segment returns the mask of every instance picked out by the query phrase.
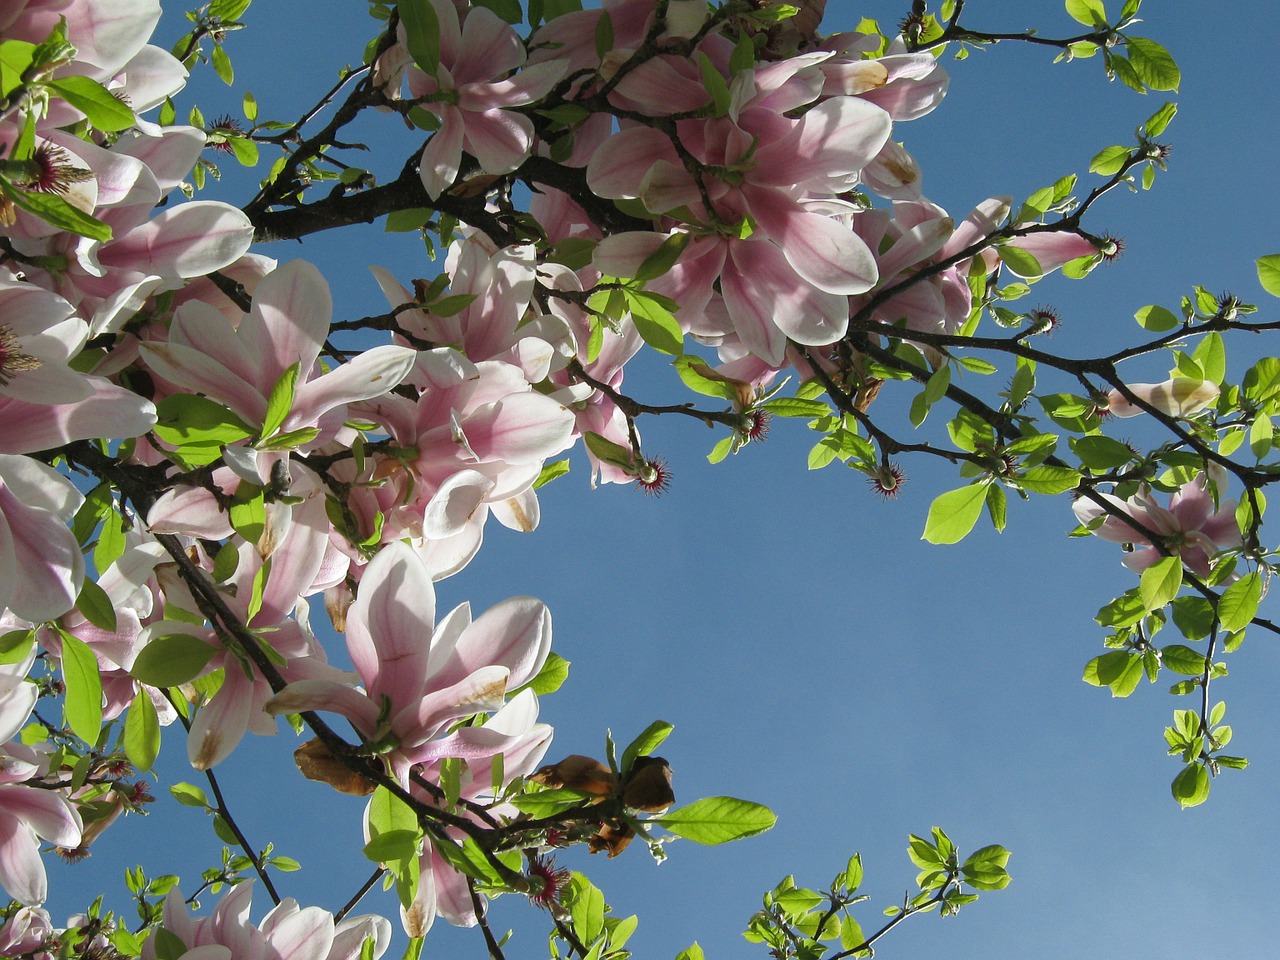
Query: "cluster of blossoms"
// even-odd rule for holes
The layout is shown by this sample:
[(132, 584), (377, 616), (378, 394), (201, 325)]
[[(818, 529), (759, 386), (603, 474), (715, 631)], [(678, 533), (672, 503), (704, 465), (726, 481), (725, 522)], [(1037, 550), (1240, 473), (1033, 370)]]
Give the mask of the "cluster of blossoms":
[[(959, 223), (922, 194), (919, 165), (891, 134), (939, 104), (949, 81), (935, 58), (860, 32), (824, 39), (778, 30), (763, 42), (697, 0), (621, 0), (556, 18), (524, 40), (489, 7), (429, 0), (437, 29), (429, 59), (405, 16), (370, 70), (382, 105), (410, 104), (436, 121), (418, 162), (424, 190), (434, 202), (545, 159), (570, 170), (615, 212), (608, 230), (567, 192), (543, 184), (530, 205), (546, 242), (500, 244), (471, 226), (449, 244), (441, 281), (411, 289), (374, 267), (396, 323), (392, 340), (348, 351), (333, 347), (331, 291), (316, 267), (248, 253), (254, 227), (243, 212), (220, 202), (182, 200), (180, 188), (206, 145), (205, 131), (138, 117), (182, 88), (186, 72), (172, 56), (145, 42), (160, 16), (156, 0), (121, 0), (107, 17), (93, 0), (30, 0), (0, 13), (0, 37), (33, 47), (65, 36), (62, 51), (5, 94), (17, 105), (0, 116), (6, 229), (0, 283), (0, 625), (30, 649), (0, 675), (0, 887), (32, 909), (47, 898), (38, 840), (74, 850), (107, 814), (82, 815), (112, 787), (65, 784), (41, 748), (15, 740), (37, 702), (33, 663), (88, 663), (100, 676), (89, 713), (107, 722), (137, 710), (163, 725), (185, 716), (191, 765), (205, 771), (227, 759), (247, 732), (274, 734), (278, 716), (317, 711), (342, 715), (394, 785), (424, 809), (440, 806), (446, 771), (453, 780), (452, 822), (417, 849), (417, 888), (404, 925), (420, 936), (439, 914), (456, 925), (476, 923), (478, 896), (440, 843), (462, 842), (467, 825), (518, 815), (503, 793), (537, 770), (552, 738), (530, 685), (548, 661), (552, 620), (541, 601), (512, 597), (474, 618), (465, 603), (436, 620), (434, 582), (460, 572), (478, 552), (489, 515), (513, 530), (533, 531), (548, 462), (586, 437), (598, 480), (662, 486), (667, 474), (640, 451), (633, 413), (619, 395), (624, 367), (645, 341), (689, 337), (718, 352), (706, 380), (725, 385), (753, 438), (764, 431), (764, 414), (750, 407), (782, 369), (840, 371), (853, 317), (878, 336), (959, 332), (976, 309), (970, 276), (1001, 267), (1001, 251), (987, 242), (1010, 221), (1010, 201), (991, 197)], [(162, 925), (195, 958), (305, 956), (338, 960), (387, 949), (385, 920), (345, 920), (286, 901), (253, 928), (247, 885), (232, 889), (208, 919), (195, 921), (171, 894)], [(1166, 511), (1145, 497), (1113, 506), (1182, 548), (1187, 567), (1199, 574), (1233, 538), (1202, 484), (1186, 486)], [(1042, 229), (1009, 238), (1008, 269), (1036, 276), (1098, 252), (1080, 233)], [(107, 131), (74, 105), (74, 75), (127, 103), (130, 121)], [(1213, 398), (1191, 389), (1135, 385), (1132, 392), (1162, 412), (1187, 417)], [(336, 669), (311, 624), (312, 598), (321, 598), (356, 671)], [(51, 450), (103, 472), (104, 484), (86, 494), (52, 466)], [(1132, 544), (1150, 541), (1113, 515), (1097, 532)], [(551, 121), (534, 109), (555, 95), (564, 119)], [(902, 474), (886, 465), (881, 490), (897, 489)]]

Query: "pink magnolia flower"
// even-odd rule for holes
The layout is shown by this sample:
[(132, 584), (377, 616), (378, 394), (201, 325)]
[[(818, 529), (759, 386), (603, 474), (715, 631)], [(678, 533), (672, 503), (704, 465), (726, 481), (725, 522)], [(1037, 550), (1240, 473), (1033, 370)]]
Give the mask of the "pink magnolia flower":
[(560, 401), (532, 390), (523, 368), (492, 359), (473, 364), (456, 351), (442, 348), (419, 353), (410, 381), (421, 391), (417, 401), (391, 394), (355, 406), (352, 411), (382, 424), (401, 449), (395, 456), (380, 456), (374, 474), (389, 481), (380, 487), (360, 487), (353, 494), (352, 508), (368, 523), (381, 511), (389, 522), (383, 528), (384, 542), (403, 537), (426, 538), (432, 573), (438, 580), (463, 568), (479, 548), (485, 521), (490, 508), (504, 525), (527, 532), (538, 525), (538, 503), (533, 486), (547, 458), (568, 448), (573, 442), (574, 416)]
[(931, 53), (909, 53), (901, 37), (893, 39), (884, 56), (868, 60), (861, 55), (875, 48), (879, 38), (857, 33), (845, 33), (828, 38), (821, 46), (836, 52), (836, 56), (824, 62), (821, 69), (825, 76), (824, 91), (827, 95), (845, 94), (858, 96), (881, 107), (896, 121), (912, 120), (930, 113), (943, 99), (949, 86), (949, 76)]
[[(1177, 551), (1187, 569), (1201, 578), (1211, 573), (1214, 558), (1219, 551), (1241, 544), (1241, 534), (1235, 519), (1236, 501), (1225, 500), (1216, 505), (1207, 477), (1203, 475), (1198, 479), (1183, 485), (1171, 496), (1167, 507), (1159, 505), (1150, 490), (1145, 488), (1127, 501), (1103, 493), (1104, 499), (1136, 522), (1161, 537), (1167, 547)], [(1124, 555), (1123, 564), (1139, 574), (1161, 558), (1162, 554), (1152, 545), (1148, 535), (1120, 518), (1107, 514), (1099, 504), (1082, 498), (1072, 505), (1079, 522), (1089, 525), (1106, 516), (1091, 532), (1105, 540), (1142, 547)]]
[(16, 38), (37, 44), (46, 39), (61, 17), (66, 17), (68, 34), (77, 51), (75, 61), (82, 71), (100, 81), (112, 76), (144, 47), (160, 18), (161, 10), (158, 0), (119, 0), (106, 7), (93, 0), (10, 0), (0, 14), (0, 30), (6, 38)]
[[(319, 481), (302, 474), (290, 490), (303, 501), (292, 507), (292, 516), (266, 561), (258, 544), (231, 541), (239, 556), (225, 602), (247, 628), (261, 633), (284, 662), (278, 669), (286, 680), (321, 678), (331, 680), (344, 674), (328, 664), (325, 652), (309, 627), (309, 606), (304, 598), (322, 588), (318, 581), (328, 556), (329, 526)], [(277, 722), (262, 709), (272, 692), (266, 679), (230, 649), (221, 646), (206, 665), (206, 673), (220, 667), (226, 668), (221, 688), (196, 713), (188, 735), (188, 757), (195, 769), (206, 770), (228, 757), (247, 731), (273, 736)], [(150, 624), (148, 636), (185, 631), (213, 644), (217, 643), (210, 630), (169, 621)], [(249, 605), (254, 582), (266, 562), (271, 564), (258, 609), (250, 616)]]
[[(530, 775), (537, 769), (552, 739), (552, 727), (538, 721), (538, 698), (527, 689), (509, 701), (482, 726), (461, 729), (472, 745), (492, 744), (501, 755), (503, 775), (499, 792), (519, 777)], [(454, 868), (433, 843), (428, 843), (419, 859), (420, 880), (416, 899), (408, 909), (402, 909), (402, 925), (411, 936), (423, 936), (441, 915), (453, 926), (475, 926), (477, 918), (466, 876)], [(459, 796), (471, 800), (492, 801), (494, 797), (491, 757), (481, 755), (465, 759), (459, 777)], [(433, 782), (439, 782), (441, 761), (437, 760), (420, 766), (423, 776)], [(423, 803), (436, 804), (436, 799), (416, 784), (410, 784), (410, 792)], [(504, 805), (492, 811), (498, 816), (516, 816), (514, 808)], [(464, 838), (460, 831), (448, 831), (448, 835), (460, 841)], [(370, 838), (366, 821), (366, 840)]]
[(27, 453), (53, 448), (69, 441), (101, 436), (130, 437), (142, 434), (156, 422), (152, 403), (99, 377), (89, 377), (70, 368), (67, 363), (84, 347), (89, 328), (66, 300), (33, 284), (0, 280), (0, 452)]
[[(351, 917), (336, 925), (332, 914), (319, 907), (302, 907), (292, 898), (285, 898), (255, 926), (250, 919), (254, 883), (246, 882), (229, 888), (209, 917), (192, 918), (179, 890), (175, 887), (167, 895), (163, 905), (162, 926), (186, 947), (185, 960), (359, 960), (365, 940), (372, 940), (374, 960), (382, 956), (390, 944), (391, 926), (385, 918), (374, 915)], [(143, 947), (142, 960), (157, 960), (156, 936), (151, 936)]]
[(277, 268), (259, 281), (249, 313), (235, 327), (221, 312), (199, 301), (189, 301), (177, 309), (167, 343), (149, 342), (140, 345), (142, 361), (174, 387), (187, 392), (198, 392), (226, 404), (250, 426), (263, 425), (272, 389), (289, 367), (299, 366), (292, 408), (279, 429), (282, 434), (307, 427), (320, 427), (319, 443), (342, 425), (346, 404), (384, 394), (402, 382), (413, 364), (415, 350), (390, 344), (373, 348), (325, 374), (317, 362), (331, 323), (332, 303), (328, 286), (316, 267), (304, 261), (293, 261)]
[(55, 930), (48, 913), (42, 908), (22, 906), (18, 909), (0, 929), (0, 956), (19, 957), (25, 960), (54, 960), (59, 944)]
[[(794, 120), (790, 115), (819, 98), (823, 81), (816, 65), (831, 55), (819, 52), (764, 65), (734, 76), (727, 115), (677, 121), (678, 136), (686, 151), (708, 167), (732, 172), (724, 177), (705, 177), (703, 185), (713, 208), (705, 211), (701, 192), (666, 134), (647, 126), (628, 126), (601, 145), (587, 166), (588, 181), (598, 195), (618, 199), (638, 198), (656, 215), (686, 208), (709, 223), (699, 227), (671, 274), (649, 285), (681, 303), (680, 323), (694, 331), (718, 281), (728, 328), (749, 350), (780, 367), (788, 338), (809, 345), (828, 344), (842, 337), (848, 325), (848, 296), (871, 289), (878, 277), (874, 254), (846, 222), (856, 209), (836, 197), (856, 185), (860, 171), (879, 154), (887, 140), (892, 124), (886, 111), (852, 96), (833, 97), (813, 106)], [(636, 70), (637, 80), (627, 87), (630, 96), (662, 113), (671, 86)], [(634, 255), (647, 242), (655, 249), (661, 235), (633, 235), (596, 252), (601, 271), (620, 276), (600, 258)], [(751, 229), (735, 232), (724, 225), (747, 224)]]
[[(61, 847), (74, 848), (80, 844), (82, 824), (78, 812), (60, 791), (35, 785), (47, 774), (47, 758), (15, 741), (0, 747), (0, 886), (13, 898), (30, 907), (40, 906), (47, 896), (47, 878), (39, 850), (39, 837)], [(35, 648), (19, 663), (0, 666), (0, 741), (9, 740), (27, 720), (35, 703), (34, 686), (24, 679), (34, 660)]]
[[(1125, 385), (1132, 394), (1152, 408), (1173, 417), (1190, 417), (1216, 402), (1220, 394), (1219, 386), (1211, 382), (1182, 377), (1177, 377), (1158, 383), (1134, 383)], [(1147, 411), (1135, 405), (1117, 389), (1108, 393), (1108, 413), (1120, 418), (1134, 417)]]
[(526, 50), (513, 28), (485, 6), (469, 7), (463, 20), (457, 6), (448, 0), (430, 0), (439, 25), (439, 65), (434, 77), (423, 72), (409, 59), (401, 28), (400, 43), (384, 59), (379, 72), (388, 78), (389, 95), (397, 94), (402, 71), (411, 97), (420, 98), (422, 107), (440, 117), (441, 125), (428, 142), (420, 158), (420, 174), (427, 193), (434, 199), (451, 186), (459, 174), (464, 147), (476, 159), (482, 171), (492, 174), (509, 173), (530, 155), (534, 140), (533, 122), (510, 108), (531, 105), (545, 96), (564, 73), (568, 64), (559, 60), (525, 66)]
[(508, 689), (532, 680), (546, 659), (551, 640), (551, 616), (542, 602), (524, 596), (503, 601), (472, 622), (469, 604), (458, 606), (436, 625), (434, 587), (427, 567), (410, 545), (399, 541), (383, 548), (364, 570), (358, 597), (347, 613), (347, 648), (365, 689), (328, 679), (303, 680), (292, 683), (266, 703), (267, 712), (278, 714), (320, 709), (345, 715), (367, 741), (390, 748), (385, 756), (395, 776), (407, 786), (409, 767), (453, 756), (470, 761), (491, 757), (521, 742), (522, 734), (496, 735), (482, 727), (445, 732), (451, 722), (461, 717), (498, 710)]
[(8, 607), (17, 617), (34, 622), (52, 620), (73, 607), (84, 577), (84, 562), (79, 545), (67, 525), (84, 499), (69, 480), (51, 468), (28, 457), (0, 453), (0, 607)]

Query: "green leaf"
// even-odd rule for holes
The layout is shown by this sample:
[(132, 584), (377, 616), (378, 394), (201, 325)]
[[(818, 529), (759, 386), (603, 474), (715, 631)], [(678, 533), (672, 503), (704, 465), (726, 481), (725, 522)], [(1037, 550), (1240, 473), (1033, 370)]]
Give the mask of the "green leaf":
[(216, 74), (226, 85), (231, 86), (234, 82), (234, 70), (229, 56), (221, 44), (214, 42), (211, 54), (211, 62)]
[(406, 830), (419, 834), (418, 818), (412, 809), (398, 797), (384, 787), (378, 786), (369, 801), (366, 817), (370, 834), (374, 837), (397, 830)]
[(776, 817), (768, 808), (756, 803), (730, 797), (709, 797), (669, 812), (653, 821), (675, 835), (701, 844), (714, 845), (759, 834), (771, 828), (776, 821)]
[(1139, 587), (1139, 594), (1147, 611), (1159, 609), (1176, 597), (1182, 585), (1182, 562), (1180, 556), (1162, 558), (1142, 572)]
[(1177, 104), (1173, 102), (1167, 102), (1143, 124), (1143, 132), (1146, 137), (1151, 138), (1157, 137), (1164, 132), (1170, 122), (1177, 113)]
[(584, 874), (573, 871), (564, 891), (563, 902), (568, 909), (574, 931), (583, 943), (594, 943), (600, 936), (604, 929), (604, 921), (606, 906), (604, 895)]
[(23, 661), (34, 645), (36, 633), (34, 629), (19, 629), (6, 632), (0, 636), (0, 664), (11, 664)]
[(300, 366), (300, 361), (294, 363), (282, 373), (273, 386), (269, 395), (264, 422), (259, 434), (259, 439), (265, 440), (278, 430), (288, 415), (293, 405)]
[(990, 845), (980, 849), (969, 856), (961, 866), (965, 882), (980, 890), (994, 890), (1003, 889), (1009, 885), (1011, 879), (1005, 868), (1010, 856), (1009, 851), (999, 845)]
[(994, 364), (981, 358), (969, 356), (958, 356), (953, 358), (956, 364), (968, 371), (981, 375), (989, 375), (997, 372), (999, 368)]
[(1085, 467), (1097, 471), (1103, 471), (1119, 467), (1135, 459), (1135, 453), (1122, 443), (1103, 435), (1090, 435), (1071, 439), (1070, 446)]
[(1227, 588), (1223, 593), (1218, 605), (1218, 613), (1221, 625), (1225, 630), (1232, 631), (1245, 629), (1257, 613), (1262, 593), (1262, 580), (1256, 571), (1247, 574)]
[(111, 228), (105, 223), (81, 211), (58, 194), (23, 191), (12, 187), (5, 181), (0, 180), (0, 188), (17, 206), (38, 217), (55, 227), (94, 240), (106, 242), (112, 238)]
[(1065, 0), (1066, 11), (1072, 18), (1089, 27), (1107, 27), (1107, 21), (1105, 9), (1102, 0)]
[(491, 10), (508, 23), (514, 25), (519, 25), (523, 18), (524, 12), (518, 0), (475, 0), (475, 6), (482, 6)]
[(258, 114), (257, 102), (252, 92), (246, 91), (243, 96), (242, 101), (242, 112), (246, 119), (251, 123), (256, 121)]
[(232, 136), (227, 138), (226, 142), (239, 163), (246, 167), (252, 167), (257, 164), (259, 157), (259, 152), (257, 144), (249, 138), (241, 136)]
[(0, 97), (7, 97), (22, 84), (22, 76), (33, 63), (36, 48), (34, 43), (17, 39), (7, 39), (0, 43)]
[(547, 695), (558, 690), (569, 676), (570, 661), (553, 652), (548, 654), (547, 658), (539, 672), (526, 686), (539, 696)]
[(1021, 277), (1028, 278), (1040, 277), (1045, 273), (1036, 258), (1030, 253), (1015, 246), (1010, 242), (997, 247), (997, 252), (1004, 263), (1013, 273)]
[(697, 56), (703, 83), (709, 94), (714, 107), (714, 116), (724, 116), (728, 111), (731, 101), (729, 88), (723, 76), (705, 53), (699, 51)]
[(77, 737), (91, 745), (96, 744), (100, 732), (102, 720), (102, 685), (97, 660), (91, 648), (83, 641), (71, 634), (59, 629), (62, 647), (61, 666), (66, 689), (64, 711), (67, 724)]
[(242, 481), (228, 510), (229, 519), (237, 534), (250, 544), (257, 544), (265, 532), (265, 502), (263, 488)]
[(594, 799), (591, 795), (567, 788), (556, 788), (512, 797), (510, 802), (518, 809), (534, 818), (553, 816), (563, 811), (584, 805)]
[(635, 458), (630, 449), (614, 443), (601, 435), (586, 430), (583, 434), (583, 439), (588, 449), (595, 457), (603, 462), (625, 469), (633, 467)]
[(416, 830), (398, 829), (380, 833), (364, 845), (363, 852), (366, 858), (374, 862), (385, 863), (409, 859), (416, 854), (418, 835)]
[(409, 232), (421, 229), (430, 220), (433, 210), (429, 208), (415, 207), (390, 212), (387, 216), (383, 232)]
[(1214, 617), (1212, 605), (1204, 597), (1183, 596), (1174, 600), (1171, 605), (1173, 619), (1176, 626), (1188, 640), (1195, 641), (1201, 640), (1208, 636), (1212, 628)]
[(86, 576), (75, 606), (91, 624), (107, 632), (115, 632), (117, 620), (112, 601), (98, 583)]
[(217, 18), (225, 23), (231, 21), (238, 21), (251, 4), (252, 0), (213, 0), (208, 11), (208, 16)]
[(160, 439), (176, 447), (207, 446), (214, 449), (216, 459), (218, 447), (253, 436), (254, 430), (227, 407), (205, 397), (189, 394), (173, 394), (157, 402), (158, 421), (154, 429)]
[(46, 81), (46, 85), (75, 108), (84, 114), (92, 126), (104, 132), (119, 132), (132, 127), (136, 121), (135, 113), (99, 83), (85, 76), (69, 76), (63, 78)]
[(397, 5), (401, 23), (405, 28), (406, 46), (416, 65), (429, 75), (434, 76), (439, 66), (440, 40), (440, 27), (438, 19), (430, 0), (404, 0)]
[(1280, 254), (1273, 254), (1258, 258), (1256, 262), (1257, 275), (1260, 283), (1264, 290), (1274, 296), (1280, 297)]
[(1161, 649), (1161, 661), (1164, 667), (1175, 673), (1188, 676), (1198, 676), (1203, 674), (1206, 664), (1205, 656), (1187, 646), (1179, 644), (1171, 644)]
[(673, 725), (665, 721), (658, 720), (653, 722), (634, 740), (624, 749), (619, 767), (620, 772), (625, 776), (630, 770), (637, 757), (651, 755), (667, 738), (674, 729)]
[(1183, 322), (1180, 318), (1164, 307), (1157, 305), (1148, 305), (1139, 309), (1134, 316), (1140, 326), (1151, 332), (1163, 332), (1174, 329)]
[(1192, 358), (1200, 365), (1204, 375), (1204, 379), (1213, 383), (1219, 383), (1224, 379), (1226, 372), (1226, 353), (1224, 341), (1220, 333), (1215, 331), (1210, 333), (1202, 339), (1192, 354)]
[(1139, 93), (1146, 94), (1146, 88), (1130, 61), (1125, 57), (1106, 50), (1104, 54), (1105, 63), (1108, 70), (1108, 75), (1110, 79), (1118, 78), (1127, 86)]
[(829, 405), (819, 400), (808, 400), (795, 397), (776, 397), (761, 404), (760, 408), (776, 416), (795, 418), (819, 418), (831, 415), (832, 411)]
[(935, 845), (927, 840), (915, 835), (909, 835), (908, 856), (915, 865), (923, 870), (931, 870), (935, 868), (945, 866), (945, 858)]
[(985, 502), (988, 514), (996, 531), (1003, 532), (1007, 521), (1007, 496), (1003, 488), (997, 484), (988, 484)]
[(126, 525), (125, 518), (114, 509), (104, 519), (93, 554), (94, 565), (99, 570), (105, 570), (123, 554), (125, 547), (125, 537)]
[(1274, 440), (1274, 427), (1270, 417), (1266, 413), (1261, 413), (1256, 417), (1249, 430), (1249, 440), (1251, 452), (1259, 460), (1265, 458), (1272, 448)]
[(1130, 148), (1118, 145), (1108, 147), (1096, 154), (1089, 165), (1090, 172), (1109, 177), (1120, 171), (1130, 156)]
[(1118, 650), (1094, 658), (1086, 664), (1082, 679), (1086, 682), (1096, 686), (1106, 686), (1111, 689), (1113, 697), (1125, 698), (1135, 690), (1144, 674), (1143, 656), (1130, 651)]
[(148, 685), (163, 688), (184, 684), (198, 676), (218, 649), (191, 634), (175, 633), (155, 637), (141, 649), (129, 673), (139, 681)]
[(1183, 769), (1172, 781), (1171, 790), (1173, 796), (1183, 808), (1199, 805), (1207, 799), (1210, 789), (1210, 777), (1207, 769), (1201, 763), (1192, 763)]
[(1180, 72), (1174, 59), (1162, 45), (1151, 39), (1131, 36), (1125, 38), (1130, 63), (1138, 77), (1145, 86), (1153, 90), (1168, 91), (1177, 91), (1180, 81)]
[(959, 542), (971, 531), (981, 513), (986, 496), (985, 484), (975, 484), (940, 494), (931, 504), (922, 539), (935, 544), (951, 544)]
[(211, 806), (202, 788), (185, 782), (171, 785), (169, 789), (174, 798), (182, 805), (194, 807), (206, 807)]
[(1030, 492), (1051, 495), (1059, 494), (1077, 488), (1082, 477), (1079, 471), (1063, 466), (1039, 465), (1028, 469), (1017, 477), (1018, 484)]
[(1242, 384), (1246, 398), (1260, 407), (1270, 402), (1280, 394), (1280, 358), (1264, 357), (1247, 371)]
[(157, 711), (147, 692), (140, 689), (135, 696), (127, 712), (123, 737), (123, 744), (126, 755), (131, 763), (140, 771), (148, 771), (152, 769), (160, 749), (161, 737)]
[(627, 292), (627, 304), (637, 331), (644, 340), (655, 349), (668, 354), (678, 356), (683, 353), (683, 333), (675, 317), (652, 298), (643, 294)]
[(533, 485), (535, 490), (540, 488), (555, 479), (570, 472), (570, 463), (569, 459), (547, 462), (543, 467)]

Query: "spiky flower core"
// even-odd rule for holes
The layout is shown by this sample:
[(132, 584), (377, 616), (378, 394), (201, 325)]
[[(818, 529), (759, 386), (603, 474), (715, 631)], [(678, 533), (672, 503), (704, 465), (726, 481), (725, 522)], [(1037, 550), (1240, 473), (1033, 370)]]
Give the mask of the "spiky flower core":
[(660, 458), (656, 458), (643, 461), (640, 465), (634, 487), (643, 491), (646, 495), (659, 496), (667, 490), (670, 484), (672, 475), (666, 461)]
[(772, 416), (768, 411), (760, 410), (753, 410), (743, 415), (742, 428), (742, 434), (748, 442), (764, 441), (770, 430)]
[(73, 165), (72, 158), (65, 149), (50, 143), (45, 143), (35, 148), (30, 157), (30, 179), (24, 186), (30, 191), (64, 196), (69, 190), (72, 184), (93, 179), (91, 171)]
[(209, 148), (227, 154), (233, 154), (233, 149), (229, 141), (236, 137), (243, 137), (245, 133), (243, 125), (228, 113), (216, 118), (210, 130)]
[(1103, 238), (1103, 245), (1101, 249), (1101, 255), (1104, 262), (1113, 262), (1122, 257), (1127, 245), (1123, 238), (1107, 234)]
[(553, 910), (558, 904), (561, 895), (570, 878), (570, 871), (558, 868), (554, 858), (543, 858), (535, 856), (530, 858), (527, 876), (533, 889), (528, 893), (529, 900), (540, 909)]
[(1051, 335), (1061, 322), (1061, 317), (1057, 310), (1048, 306), (1039, 306), (1032, 310), (1027, 316), (1027, 332), (1031, 335), (1047, 334)]
[(902, 484), (906, 482), (905, 474), (897, 463), (884, 460), (868, 480), (873, 491), (884, 500), (895, 499), (900, 493)]
[(39, 358), (28, 355), (21, 352), (21, 345), (8, 325), (0, 325), (0, 385), (7, 385), (12, 381), (14, 373), (36, 369), (41, 366), (42, 362)]

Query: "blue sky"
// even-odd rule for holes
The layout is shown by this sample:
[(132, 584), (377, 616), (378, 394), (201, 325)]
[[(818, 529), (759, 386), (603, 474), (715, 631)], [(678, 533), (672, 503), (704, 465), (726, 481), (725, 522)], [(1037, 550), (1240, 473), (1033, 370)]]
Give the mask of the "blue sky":
[[(849, 470), (806, 471), (805, 455), (814, 438), (800, 421), (776, 421), (768, 440), (713, 468), (704, 460), (716, 437), (693, 421), (643, 423), (647, 449), (669, 459), (676, 481), (660, 500), (618, 486), (589, 491), (584, 460), (542, 492), (543, 527), (524, 537), (491, 525), (485, 549), (461, 575), (438, 585), (442, 609), (468, 598), (478, 610), (515, 593), (543, 598), (555, 618), (555, 649), (574, 663), (569, 683), (542, 705), (557, 734), (549, 756), (600, 752), (606, 727), (623, 742), (659, 717), (677, 728), (662, 750), (673, 766), (678, 800), (723, 793), (768, 803), (781, 819), (769, 834), (721, 849), (675, 844), (661, 867), (636, 848), (611, 862), (572, 851), (561, 862), (587, 872), (619, 914), (638, 913), (637, 956), (669, 957), (698, 939), (711, 957), (766, 955), (738, 936), (764, 891), (791, 872), (802, 886), (822, 887), (856, 849), (863, 854), (871, 902), (857, 916), (869, 932), (914, 879), (905, 838), (940, 824), (963, 849), (999, 842), (1012, 850), (1013, 884), (949, 919), (915, 917), (880, 945), (881, 958), (946, 954), (956, 959), (1231, 957), (1274, 957), (1274, 911), (1267, 896), (1280, 834), (1273, 812), (1280, 781), (1273, 678), (1280, 661), (1273, 638), (1254, 635), (1228, 661), (1232, 675), (1217, 685), (1250, 768), (1219, 777), (1206, 806), (1181, 812), (1167, 791), (1178, 764), (1164, 755), (1162, 732), (1176, 706), (1165, 678), (1122, 702), (1079, 681), (1083, 664), (1102, 650), (1094, 610), (1134, 582), (1113, 545), (1065, 538), (1075, 522), (1065, 497), (1012, 504), (1004, 535), (982, 528), (957, 547), (932, 547), (919, 540), (930, 499), (960, 482), (936, 465), (904, 460), (909, 479), (899, 500), (884, 504)], [(1215, 5), (1151, 4), (1140, 32), (1167, 45), (1184, 71), (1169, 172), (1144, 196), (1118, 192), (1098, 206), (1092, 229), (1125, 237), (1125, 257), (1081, 283), (1047, 280), (1031, 298), (1057, 307), (1064, 320), (1051, 345), (1069, 356), (1095, 353), (1138, 337), (1133, 311), (1150, 302), (1173, 307), (1194, 282), (1261, 302), (1252, 260), (1280, 249), (1280, 201), (1274, 188), (1274, 40), (1270, 6), (1258, 2)], [(952, 90), (935, 114), (894, 129), (924, 167), (926, 195), (959, 217), (990, 194), (1024, 195), (1071, 171), (1082, 174), (1099, 148), (1125, 142), (1163, 100), (1105, 82), (1097, 60), (1052, 66), (1049, 52), (1008, 43), (949, 64)], [(368, 871), (360, 855), (359, 802), (302, 780), (288, 758), (295, 744), (290, 734), (248, 742), (218, 771), (251, 836), (304, 862), (281, 888), (302, 901), (336, 909)], [(279, 0), (251, 7), (248, 29), (231, 40), (238, 84), (255, 92), (264, 116), (291, 118), (314, 99), (342, 62), (357, 62), (372, 25), (357, 2), (321, 15), (315, 3)], [(53, 869), (54, 916), (102, 891), (120, 891), (120, 869), (140, 861), (152, 872), (178, 872), (214, 848), (199, 814), (163, 799), (148, 820), (117, 824), (81, 866)], [(260, 248), (280, 260), (301, 256), (318, 263), (332, 282), (339, 318), (380, 312), (383, 303), (366, 267), (377, 262), (406, 278), (433, 275), (418, 243), (375, 226)], [(968, 5), (973, 28), (1077, 32), (1059, 1)], [(494, 904), (495, 927), (517, 929), (510, 957), (539, 955), (545, 920), (513, 897)], [(628, 367), (627, 390), (653, 403), (685, 399), (672, 372), (656, 362)], [(831, 2), (826, 27), (852, 29), (863, 15), (893, 24), (909, 4)], [(483, 955), (478, 933), (434, 928), (426, 955)], [(183, 96), (214, 117), (240, 101), (206, 75)], [(1275, 343), (1228, 343), (1233, 376)], [(197, 782), (172, 734), (162, 775)], [(210, 195), (244, 203), (251, 191), (231, 173)], [(397, 143), (396, 121), (385, 116), (363, 134)], [(165, 45), (183, 29), (176, 6), (155, 40)], [(1166, 363), (1134, 366), (1132, 380), (1162, 379)], [(382, 157), (385, 172), (397, 171), (405, 153), (398, 146)], [(369, 909), (393, 912), (390, 899), (369, 898)]]

